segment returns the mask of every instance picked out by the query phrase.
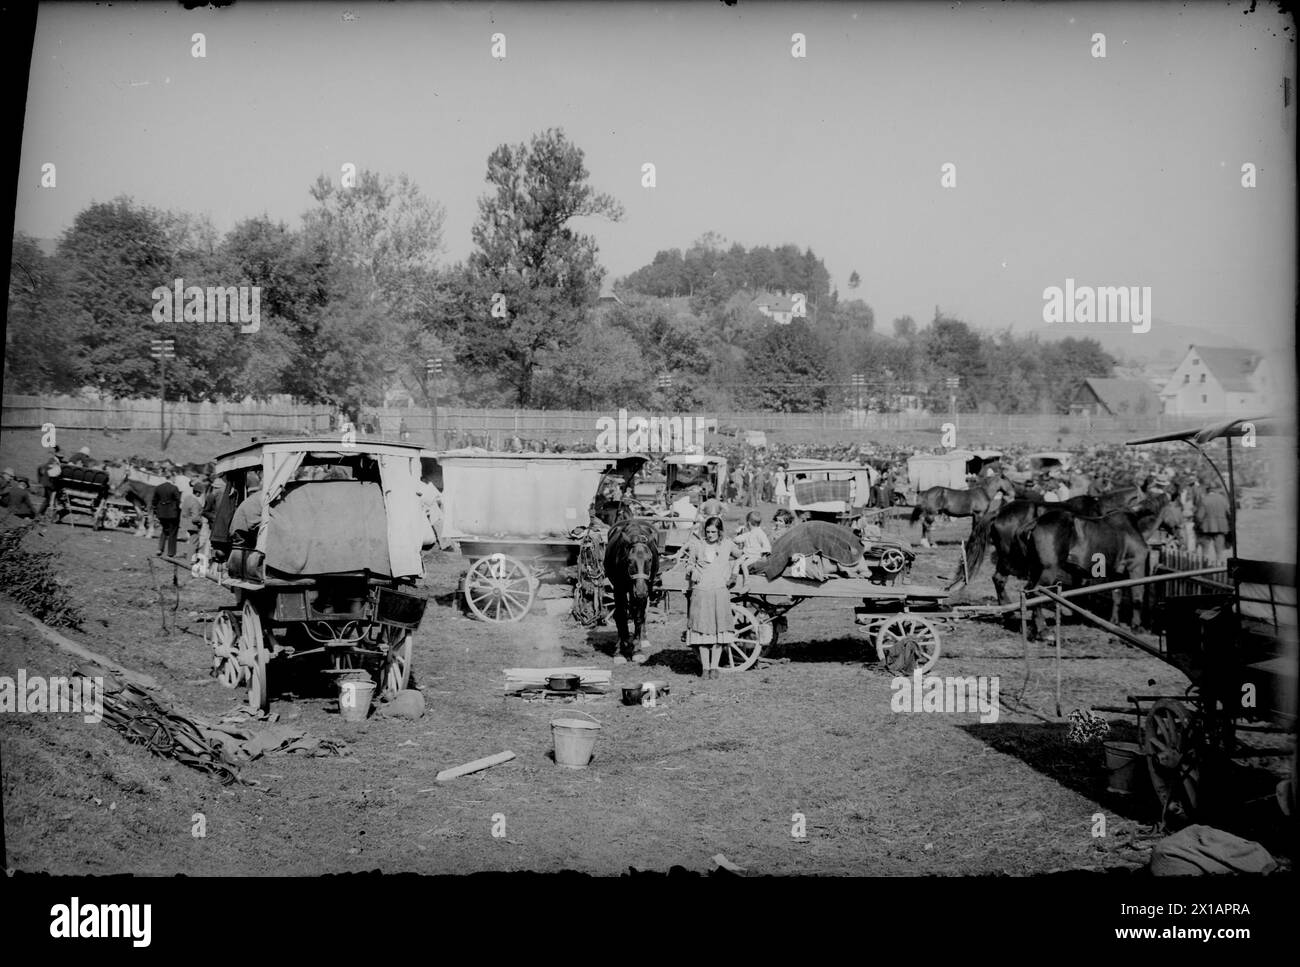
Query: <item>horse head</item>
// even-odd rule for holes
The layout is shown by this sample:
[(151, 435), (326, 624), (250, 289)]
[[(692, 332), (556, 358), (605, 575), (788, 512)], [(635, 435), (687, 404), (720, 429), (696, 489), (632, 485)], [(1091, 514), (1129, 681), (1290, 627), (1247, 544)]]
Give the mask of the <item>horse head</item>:
[(617, 543), (619, 558), (618, 572), (630, 579), (633, 597), (639, 600), (648, 600), (651, 586), (657, 573), (659, 556), (657, 536), (653, 527), (644, 521), (629, 520), (621, 523), (610, 533), (609, 541), (612, 548)]

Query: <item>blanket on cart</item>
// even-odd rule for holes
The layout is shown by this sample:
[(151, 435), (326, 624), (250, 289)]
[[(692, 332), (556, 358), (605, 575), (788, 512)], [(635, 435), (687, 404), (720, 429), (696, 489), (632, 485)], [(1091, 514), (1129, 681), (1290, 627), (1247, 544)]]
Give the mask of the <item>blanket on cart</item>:
[(265, 565), (288, 575), (301, 576), (367, 571), (380, 576), (390, 576), (387, 518), (382, 490), (378, 483), (346, 480), (338, 480), (290, 489), (270, 508)]
[(826, 502), (848, 502), (851, 498), (851, 480), (811, 480), (795, 482), (793, 489), (794, 496), (799, 505), (804, 505)]
[(796, 554), (809, 558), (819, 554), (836, 563), (848, 567), (854, 567), (862, 560), (864, 549), (862, 544), (849, 528), (832, 523), (820, 521), (806, 521), (791, 528), (773, 543), (772, 552), (762, 572), (770, 581), (779, 578)]

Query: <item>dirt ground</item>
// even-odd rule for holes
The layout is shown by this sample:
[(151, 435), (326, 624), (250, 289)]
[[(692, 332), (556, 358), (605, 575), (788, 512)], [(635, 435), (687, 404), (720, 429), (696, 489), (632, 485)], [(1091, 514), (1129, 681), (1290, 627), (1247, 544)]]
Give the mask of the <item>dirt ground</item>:
[[(614, 875), (632, 868), (709, 870), (717, 852), (754, 874), (965, 875), (1140, 867), (1153, 840), (1145, 798), (1110, 795), (1099, 748), (1083, 751), (1065, 743), (1065, 719), (1057, 717), (1052, 646), (1034, 646), (1026, 687), (1025, 647), (1017, 633), (997, 622), (963, 620), (946, 633), (936, 675), (999, 676), (1002, 710), (997, 722), (983, 724), (977, 713), (909, 714), (891, 712), (891, 684), (851, 620), (854, 601), (806, 602), (790, 614), (788, 631), (757, 668), (704, 682), (680, 640), (685, 618), (680, 600), (649, 628), (654, 652), (646, 666), (612, 665), (613, 631), (584, 630), (565, 615), (532, 614), (517, 625), (492, 625), (466, 618), (453, 600), (464, 559), (437, 551), (428, 559), (430, 606), (415, 642), (414, 678), (429, 705), (423, 719), (344, 723), (322, 677), (271, 663), (272, 711), (316, 735), (346, 743), (338, 756), (269, 755), (244, 768), (251, 785), (227, 786), (72, 715), (0, 715), (4, 808), (10, 867), (59, 873), (314, 874), (375, 869), (445, 873), (486, 870), (579, 871)], [(215, 584), (182, 573), (172, 588), (172, 568), (154, 559), (154, 544), (125, 533), (49, 524), (32, 546), (56, 548), (87, 621), (68, 637), (133, 669), (153, 675), (183, 705), (213, 719), (244, 699), (209, 678), (206, 618), (232, 598)], [(1067, 623), (1064, 632), (1060, 713), (1095, 704), (1122, 704), (1126, 694), (1178, 693), (1188, 685), (1179, 672), (1089, 627)], [(571, 707), (503, 696), (505, 667), (562, 664), (612, 668), (612, 693), (577, 705), (602, 723), (591, 768), (571, 771), (554, 765), (549, 723)], [(54, 649), (0, 595), (0, 675), (67, 674), (75, 661)], [(1286, 853), (1270, 794), (1275, 777), (1254, 769), (1237, 784), (1243, 803), (1236, 828)], [(920, 550), (912, 581), (944, 585), (969, 524), (958, 520), (938, 527), (939, 547)], [(618, 686), (663, 679), (672, 691), (655, 709), (618, 704)], [(437, 771), (509, 748), (516, 759), (475, 775), (437, 784)], [(984, 575), (962, 601), (987, 601), (992, 587)], [(196, 813), (206, 817), (206, 837), (191, 835)], [(1093, 836), (1097, 813), (1106, 816), (1106, 837)]]

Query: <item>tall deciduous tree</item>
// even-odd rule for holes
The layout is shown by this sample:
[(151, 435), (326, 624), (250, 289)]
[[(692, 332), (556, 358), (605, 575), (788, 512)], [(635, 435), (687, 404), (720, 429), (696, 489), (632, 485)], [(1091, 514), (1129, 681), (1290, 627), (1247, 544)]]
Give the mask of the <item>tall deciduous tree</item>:
[(781, 411), (817, 410), (826, 406), (831, 393), (826, 384), (833, 379), (832, 349), (819, 334), (801, 320), (787, 325), (773, 325), (757, 339), (748, 354), (745, 367), (746, 384), (737, 394), (745, 405)]
[(463, 321), (462, 360), (480, 370), (494, 370), (513, 389), (516, 405), (529, 406), (534, 396), (534, 378), (545, 357), (569, 352), (578, 344), (583, 324), (598, 295), (603, 272), (596, 260), (596, 240), (575, 231), (570, 222), (577, 217), (602, 216), (616, 221), (622, 218), (622, 208), (611, 196), (592, 190), (582, 151), (559, 130), (553, 128), (533, 137), (529, 145), (501, 145), (489, 155), (487, 180), (492, 190), (479, 201), (479, 218), (472, 232), (477, 249), (468, 262), (483, 297)]
[(150, 357), (150, 338), (176, 334), (152, 319), (152, 291), (159, 285), (171, 285), (175, 275), (166, 214), (134, 203), (130, 198), (120, 197), (110, 202), (94, 203), (81, 211), (59, 242), (58, 256), (69, 264), (69, 295), (77, 310), (71, 329), (79, 348), (76, 369), (83, 380), (117, 396), (141, 396), (156, 392), (157, 365)]

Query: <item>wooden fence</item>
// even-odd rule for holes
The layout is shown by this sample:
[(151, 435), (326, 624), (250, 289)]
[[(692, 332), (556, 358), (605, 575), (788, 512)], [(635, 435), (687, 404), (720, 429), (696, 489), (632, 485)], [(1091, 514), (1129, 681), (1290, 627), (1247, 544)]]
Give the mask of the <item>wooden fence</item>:
[[(710, 420), (723, 430), (763, 430), (781, 437), (804, 433), (832, 433), (861, 438), (874, 432), (940, 433), (946, 423), (955, 422), (962, 440), (982, 439), (995, 444), (1028, 436), (1087, 438), (1101, 433), (1142, 435), (1200, 426), (1207, 417), (1177, 418), (1159, 415), (1143, 418), (1102, 418), (1085, 415), (929, 414), (873, 414), (860, 411), (809, 413), (735, 412), (710, 411), (667, 413), (632, 409), (628, 415), (690, 417)], [(449, 407), (395, 407), (369, 408), (362, 413), (362, 430), (396, 439), (404, 428), (412, 439), (443, 443), (450, 437), (471, 436), (497, 446), (515, 436), (523, 440), (551, 439), (571, 444), (581, 440), (594, 445), (601, 418), (617, 418), (617, 411), (534, 410)], [(166, 426), (176, 432), (229, 430), (234, 433), (299, 435), (331, 432), (333, 410), (325, 405), (257, 402), (198, 403), (169, 401), (165, 408)], [(158, 399), (95, 400), (64, 396), (5, 396), (0, 427), (7, 429), (39, 428), (49, 422), (62, 429), (159, 430), (162, 418)]]

